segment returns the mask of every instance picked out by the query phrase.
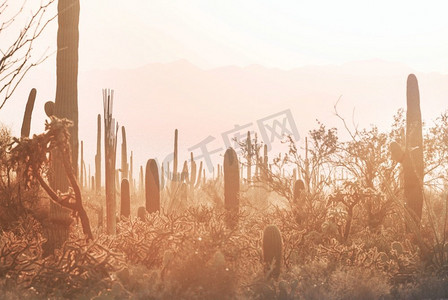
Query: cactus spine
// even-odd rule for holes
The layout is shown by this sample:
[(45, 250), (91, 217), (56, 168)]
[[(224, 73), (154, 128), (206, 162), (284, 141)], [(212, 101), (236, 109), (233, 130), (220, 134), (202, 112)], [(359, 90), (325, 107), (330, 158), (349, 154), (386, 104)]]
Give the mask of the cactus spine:
[(149, 159), (146, 164), (145, 185), (146, 206), (146, 210), (150, 213), (156, 212), (160, 210), (160, 194), (159, 175), (157, 163), (154, 159)]
[(121, 182), (121, 216), (128, 218), (130, 217), (130, 187), (128, 179), (124, 178)]
[(264, 229), (263, 236), (263, 258), (265, 271), (268, 278), (278, 279), (280, 272), (282, 256), (282, 240), (280, 231), (277, 226), (273, 225), (269, 225)]
[(224, 192), (225, 208), (229, 211), (233, 213), (239, 213), (239, 190), (240, 186), (239, 173), (239, 164), (237, 155), (233, 148), (228, 148), (225, 153), (224, 158)]
[(95, 189), (97, 194), (101, 194), (101, 116), (102, 115), (98, 114), (97, 119), (97, 151), (95, 157)]
[(26, 106), (26, 107), (22, 124), (21, 132), (21, 136), (24, 137), (29, 137), (31, 125), (32, 112), (33, 110), (37, 91), (33, 88), (30, 92)]

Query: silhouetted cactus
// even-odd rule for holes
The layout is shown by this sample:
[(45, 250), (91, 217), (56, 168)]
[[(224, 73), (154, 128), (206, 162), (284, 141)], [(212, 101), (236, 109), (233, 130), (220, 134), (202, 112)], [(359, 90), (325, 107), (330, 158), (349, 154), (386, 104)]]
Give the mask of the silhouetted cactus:
[(239, 213), (239, 191), (240, 187), (239, 170), (239, 164), (237, 155), (233, 148), (230, 148), (226, 150), (224, 157), (224, 194), (225, 208), (229, 211), (235, 213)]
[(190, 180), (189, 175), (188, 166), (187, 161), (184, 161), (183, 169), (182, 169), (180, 181), (183, 182), (187, 182), (188, 184)]
[(178, 158), (178, 131), (176, 128), (175, 130), (174, 146), (173, 169), (172, 182), (176, 182), (178, 180), (177, 176)]
[(407, 102), (406, 125), (406, 139), (404, 147), (396, 142), (392, 142), (390, 146), (391, 156), (393, 160), (401, 163), (403, 167), (404, 189), (404, 194), (406, 206), (417, 222), (420, 222), (422, 216), (423, 198), (423, 170), (424, 166), (423, 159), (423, 146), (422, 127), (418, 81), (414, 74), (409, 74), (407, 81)]
[[(66, 118), (74, 123), (69, 129), (70, 141), (70, 145), (73, 171), (76, 175), (78, 171), (78, 77), (79, 16), (80, 10), (79, 0), (58, 0), (58, 21), (57, 42), (56, 63), (56, 91), (54, 109), (54, 115), (59, 118)], [(48, 239), (44, 249), (45, 255), (51, 254), (54, 249), (61, 247), (68, 238), (69, 234), (69, 226), (72, 221), (69, 211), (56, 204), (50, 202), (50, 216), (51, 224), (48, 229)], [(53, 189), (63, 192), (67, 192), (69, 185), (60, 156), (54, 155), (51, 167), (53, 176), (51, 177), (50, 184)]]
[(278, 279), (280, 273), (282, 257), (282, 240), (280, 231), (277, 226), (273, 225), (269, 225), (264, 229), (263, 236), (263, 258), (265, 271), (268, 278)]
[(127, 148), (126, 135), (126, 131), (124, 126), (122, 126), (122, 139), (121, 158), (121, 178), (124, 179), (128, 179), (128, 168), (129, 168), (127, 160)]
[(252, 177), (251, 173), (252, 163), (252, 145), (250, 131), (248, 131), (247, 136), (246, 144), (247, 158), (247, 179), (248, 183), (250, 182)]
[(145, 221), (146, 218), (146, 214), (147, 212), (145, 207), (141, 206), (142, 207), (139, 207), (137, 212), (137, 216), (140, 221)]
[(406, 162), (403, 166), (404, 176), (404, 195), (408, 206), (415, 214), (419, 222), (421, 220), (423, 203), (423, 148), (422, 127), (419, 91), (417, 79), (414, 74), (408, 75), (407, 84), (407, 102), (406, 125), (406, 153), (405, 158)]
[(196, 188), (197, 188), (201, 185), (202, 181), (203, 166), (203, 162), (201, 160), (200, 164), (197, 180), (196, 184)]
[(128, 179), (124, 178), (121, 182), (121, 216), (128, 218), (130, 217), (130, 187)]
[(194, 187), (196, 182), (197, 172), (197, 168), (196, 163), (194, 160), (193, 152), (191, 152), (190, 155), (191, 155), (190, 162), (191, 167), (190, 168), (191, 172), (190, 173), (190, 177), (189, 181), (190, 185), (190, 191), (194, 192)]
[(36, 93), (37, 93), (36, 89), (32, 88), (30, 92), (26, 106), (26, 107), (22, 124), (21, 132), (21, 136), (24, 137), (29, 137), (30, 131), (32, 114), (36, 97)]
[(296, 180), (294, 186), (294, 193), (293, 198), (294, 196), (294, 201), (300, 200), (301, 194), (302, 196), (305, 190), (305, 185), (303, 181), (304, 180), (298, 179), (300, 180)]
[(160, 194), (159, 175), (157, 163), (154, 159), (149, 159), (146, 165), (145, 184), (146, 206), (146, 210), (150, 213), (156, 212), (160, 210)]
[(95, 157), (95, 189), (98, 194), (102, 193), (101, 192), (101, 116), (102, 115), (98, 114), (97, 119), (97, 149)]
[(106, 206), (106, 226), (108, 234), (115, 234), (116, 232), (116, 179), (116, 159), (117, 135), (119, 127), (112, 116), (113, 108), (113, 90), (103, 89), (104, 118), (105, 160)]

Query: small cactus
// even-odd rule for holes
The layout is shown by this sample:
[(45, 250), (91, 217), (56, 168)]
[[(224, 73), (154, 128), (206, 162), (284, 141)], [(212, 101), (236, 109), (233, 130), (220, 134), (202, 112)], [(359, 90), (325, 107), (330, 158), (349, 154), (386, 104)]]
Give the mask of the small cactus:
[(298, 179), (300, 180), (296, 180), (294, 186), (294, 193), (293, 198), (294, 196), (294, 201), (298, 201), (303, 194), (305, 190), (305, 185), (303, 181), (304, 180)]
[(278, 279), (280, 274), (280, 270), (282, 255), (282, 240), (280, 231), (277, 226), (273, 225), (269, 225), (264, 229), (263, 236), (263, 259), (265, 266), (265, 271), (268, 278)]
[(140, 221), (145, 221), (146, 217), (146, 208), (142, 206), (140, 207), (139, 207), (137, 212), (137, 216)]
[(149, 159), (146, 164), (145, 185), (146, 207), (148, 213), (156, 212), (160, 210), (160, 194), (159, 175), (157, 163), (154, 159)]
[(226, 150), (224, 157), (224, 194), (225, 208), (229, 211), (236, 213), (240, 212), (239, 211), (239, 190), (240, 186), (239, 175), (239, 167), (238, 158), (236, 153), (232, 147)]
[(130, 217), (130, 187), (128, 179), (124, 178), (121, 182), (121, 216), (128, 218)]

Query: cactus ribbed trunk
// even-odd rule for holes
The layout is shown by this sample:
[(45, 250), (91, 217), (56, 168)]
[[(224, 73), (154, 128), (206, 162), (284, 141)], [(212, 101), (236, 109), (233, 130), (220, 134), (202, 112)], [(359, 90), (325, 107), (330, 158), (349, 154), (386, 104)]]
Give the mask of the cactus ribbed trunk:
[[(56, 66), (56, 92), (54, 108), (54, 115), (59, 118), (67, 118), (73, 122), (73, 126), (69, 128), (70, 138), (70, 146), (73, 170), (74, 174), (78, 174), (78, 98), (77, 93), (79, 30), (78, 31), (80, 7), (79, 0), (58, 0), (58, 20), (57, 43)], [(51, 254), (56, 249), (61, 247), (64, 242), (68, 239), (70, 225), (72, 221), (68, 210), (61, 207), (61, 206), (50, 201), (50, 224), (46, 230), (48, 239), (44, 247), (44, 251), (45, 255)], [(69, 185), (68, 180), (63, 165), (62, 160), (55, 151), (52, 155), (52, 162), (50, 178), (50, 184), (53, 189), (63, 192), (67, 192)]]
[(416, 221), (420, 221), (422, 216), (423, 198), (423, 170), (424, 166), (423, 161), (423, 149), (422, 126), (420, 106), (420, 100), (418, 82), (414, 74), (409, 74), (407, 81), (407, 102), (406, 125), (406, 152), (403, 165), (404, 179), (404, 194), (407, 206), (415, 215)]
[(22, 124), (21, 132), (21, 136), (24, 137), (29, 137), (31, 125), (31, 120), (37, 91), (33, 88), (30, 92), (26, 106), (26, 107)]
[(159, 175), (157, 163), (154, 159), (149, 159), (146, 164), (145, 185), (146, 206), (146, 210), (150, 213), (156, 212), (160, 210), (160, 194)]
[(102, 115), (98, 114), (97, 119), (97, 151), (95, 157), (95, 189), (97, 194), (101, 194), (101, 116)]

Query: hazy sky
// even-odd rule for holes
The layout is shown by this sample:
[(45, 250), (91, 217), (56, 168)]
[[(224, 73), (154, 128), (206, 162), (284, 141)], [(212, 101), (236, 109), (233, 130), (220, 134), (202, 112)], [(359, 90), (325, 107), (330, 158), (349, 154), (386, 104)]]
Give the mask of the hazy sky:
[(261, 0), (227, 1), (193, 0), (186, 1), (164, 0), (90, 0), (81, 2), (81, 55), (83, 68), (100, 68), (138, 66), (150, 62), (165, 62), (185, 58), (198, 65), (206, 68), (224, 65), (238, 65), (259, 64), (287, 69), (309, 64), (338, 64), (349, 61), (376, 58), (401, 62), (422, 71), (436, 71), (448, 73), (448, 34), (447, 1), (392, 1), (388, 0), (366, 1), (347, 0), (337, 1), (299, 1), (295, 0), (271, 1)]
[[(404, 63), (421, 71), (433, 71), (448, 73), (448, 34), (447, 1), (418, 1), (384, 0), (370, 1), (342, 0), (338, 1), (256, 0), (229, 0), (221, 1), (199, 0), (81, 0), (80, 35), (80, 70), (136, 67), (155, 62), (168, 62), (180, 59), (186, 59), (199, 66), (205, 68), (227, 65), (241, 65), (258, 64), (286, 69), (313, 64), (339, 64), (350, 61), (376, 58)], [(54, 22), (41, 43), (55, 51), (56, 22)], [(8, 1), (14, 6), (23, 1)]]

